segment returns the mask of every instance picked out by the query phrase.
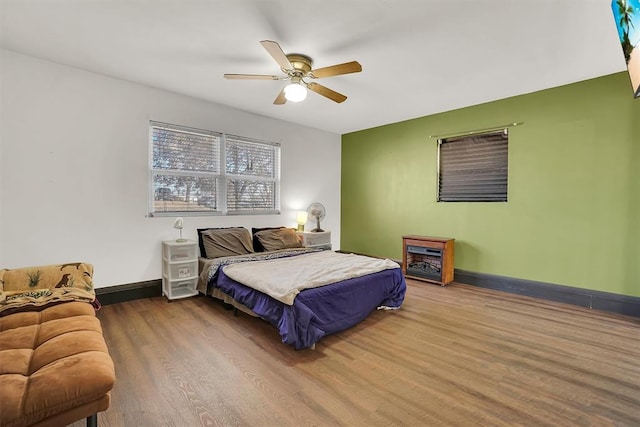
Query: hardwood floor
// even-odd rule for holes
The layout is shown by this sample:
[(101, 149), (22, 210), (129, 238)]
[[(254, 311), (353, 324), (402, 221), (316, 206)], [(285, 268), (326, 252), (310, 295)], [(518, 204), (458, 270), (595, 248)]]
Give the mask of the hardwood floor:
[(390, 312), (376, 311), (356, 327), (322, 339), (313, 350), (297, 351), (281, 342), (276, 329), (264, 321), (241, 314), (235, 317), (212, 298), (200, 297), (166, 303), (164, 298), (143, 299), (104, 307), (99, 313), (118, 377), (109, 410), (98, 415), (99, 426), (227, 426), (436, 425), (611, 426), (640, 426), (640, 319), (620, 316), (454, 283), (445, 288), (408, 279), (408, 294), (401, 310)]

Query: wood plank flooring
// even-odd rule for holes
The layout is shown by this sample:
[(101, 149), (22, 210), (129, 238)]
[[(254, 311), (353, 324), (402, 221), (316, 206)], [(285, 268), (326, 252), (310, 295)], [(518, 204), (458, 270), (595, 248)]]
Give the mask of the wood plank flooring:
[(640, 319), (622, 316), (454, 283), (445, 288), (408, 279), (408, 294), (401, 310), (390, 312), (376, 311), (354, 328), (322, 339), (313, 350), (297, 351), (281, 342), (276, 329), (264, 321), (241, 314), (236, 318), (217, 301), (204, 296), (167, 303), (162, 297), (105, 306), (99, 313), (108, 345), (116, 367), (117, 380), (109, 410), (98, 415), (99, 426), (377, 426), (381, 425), (472, 426), (640, 426)]

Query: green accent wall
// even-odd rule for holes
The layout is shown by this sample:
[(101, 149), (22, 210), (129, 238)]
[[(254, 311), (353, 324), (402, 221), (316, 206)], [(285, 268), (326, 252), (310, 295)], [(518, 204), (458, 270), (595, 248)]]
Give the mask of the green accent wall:
[[(635, 296), (640, 296), (640, 99), (634, 99), (627, 73), (612, 75), (475, 106), (342, 135), (341, 250), (401, 259), (402, 235), (413, 234), (455, 238), (455, 267), (464, 270)], [(510, 129), (509, 152), (508, 203), (437, 203), (437, 141), (429, 136), (493, 127), (513, 122), (524, 123)]]

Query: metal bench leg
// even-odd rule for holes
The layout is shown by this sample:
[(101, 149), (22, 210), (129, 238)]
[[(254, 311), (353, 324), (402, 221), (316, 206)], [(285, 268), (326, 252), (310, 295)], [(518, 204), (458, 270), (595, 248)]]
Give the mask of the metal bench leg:
[(89, 427), (97, 427), (97, 413), (86, 418), (86, 426)]

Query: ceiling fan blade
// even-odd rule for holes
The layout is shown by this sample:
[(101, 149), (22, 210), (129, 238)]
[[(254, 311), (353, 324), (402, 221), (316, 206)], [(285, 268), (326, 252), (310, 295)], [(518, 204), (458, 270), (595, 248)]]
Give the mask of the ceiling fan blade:
[(338, 103), (344, 102), (347, 98), (346, 96), (330, 89), (322, 85), (313, 82), (307, 84), (308, 89), (328, 98)]
[(277, 80), (281, 79), (281, 77), (272, 75), (264, 75), (244, 74), (224, 74), (224, 77), (228, 79), (242, 79), (265, 80)]
[(349, 62), (322, 68), (312, 70), (311, 73), (313, 78), (321, 78), (339, 75), (354, 73), (362, 71), (362, 66), (357, 61)]
[(275, 105), (282, 105), (286, 103), (286, 100), (284, 92), (284, 87), (279, 93), (273, 103)]
[(289, 70), (294, 68), (277, 42), (268, 40), (264, 40), (260, 42), (260, 43), (280, 66), (282, 69)]

